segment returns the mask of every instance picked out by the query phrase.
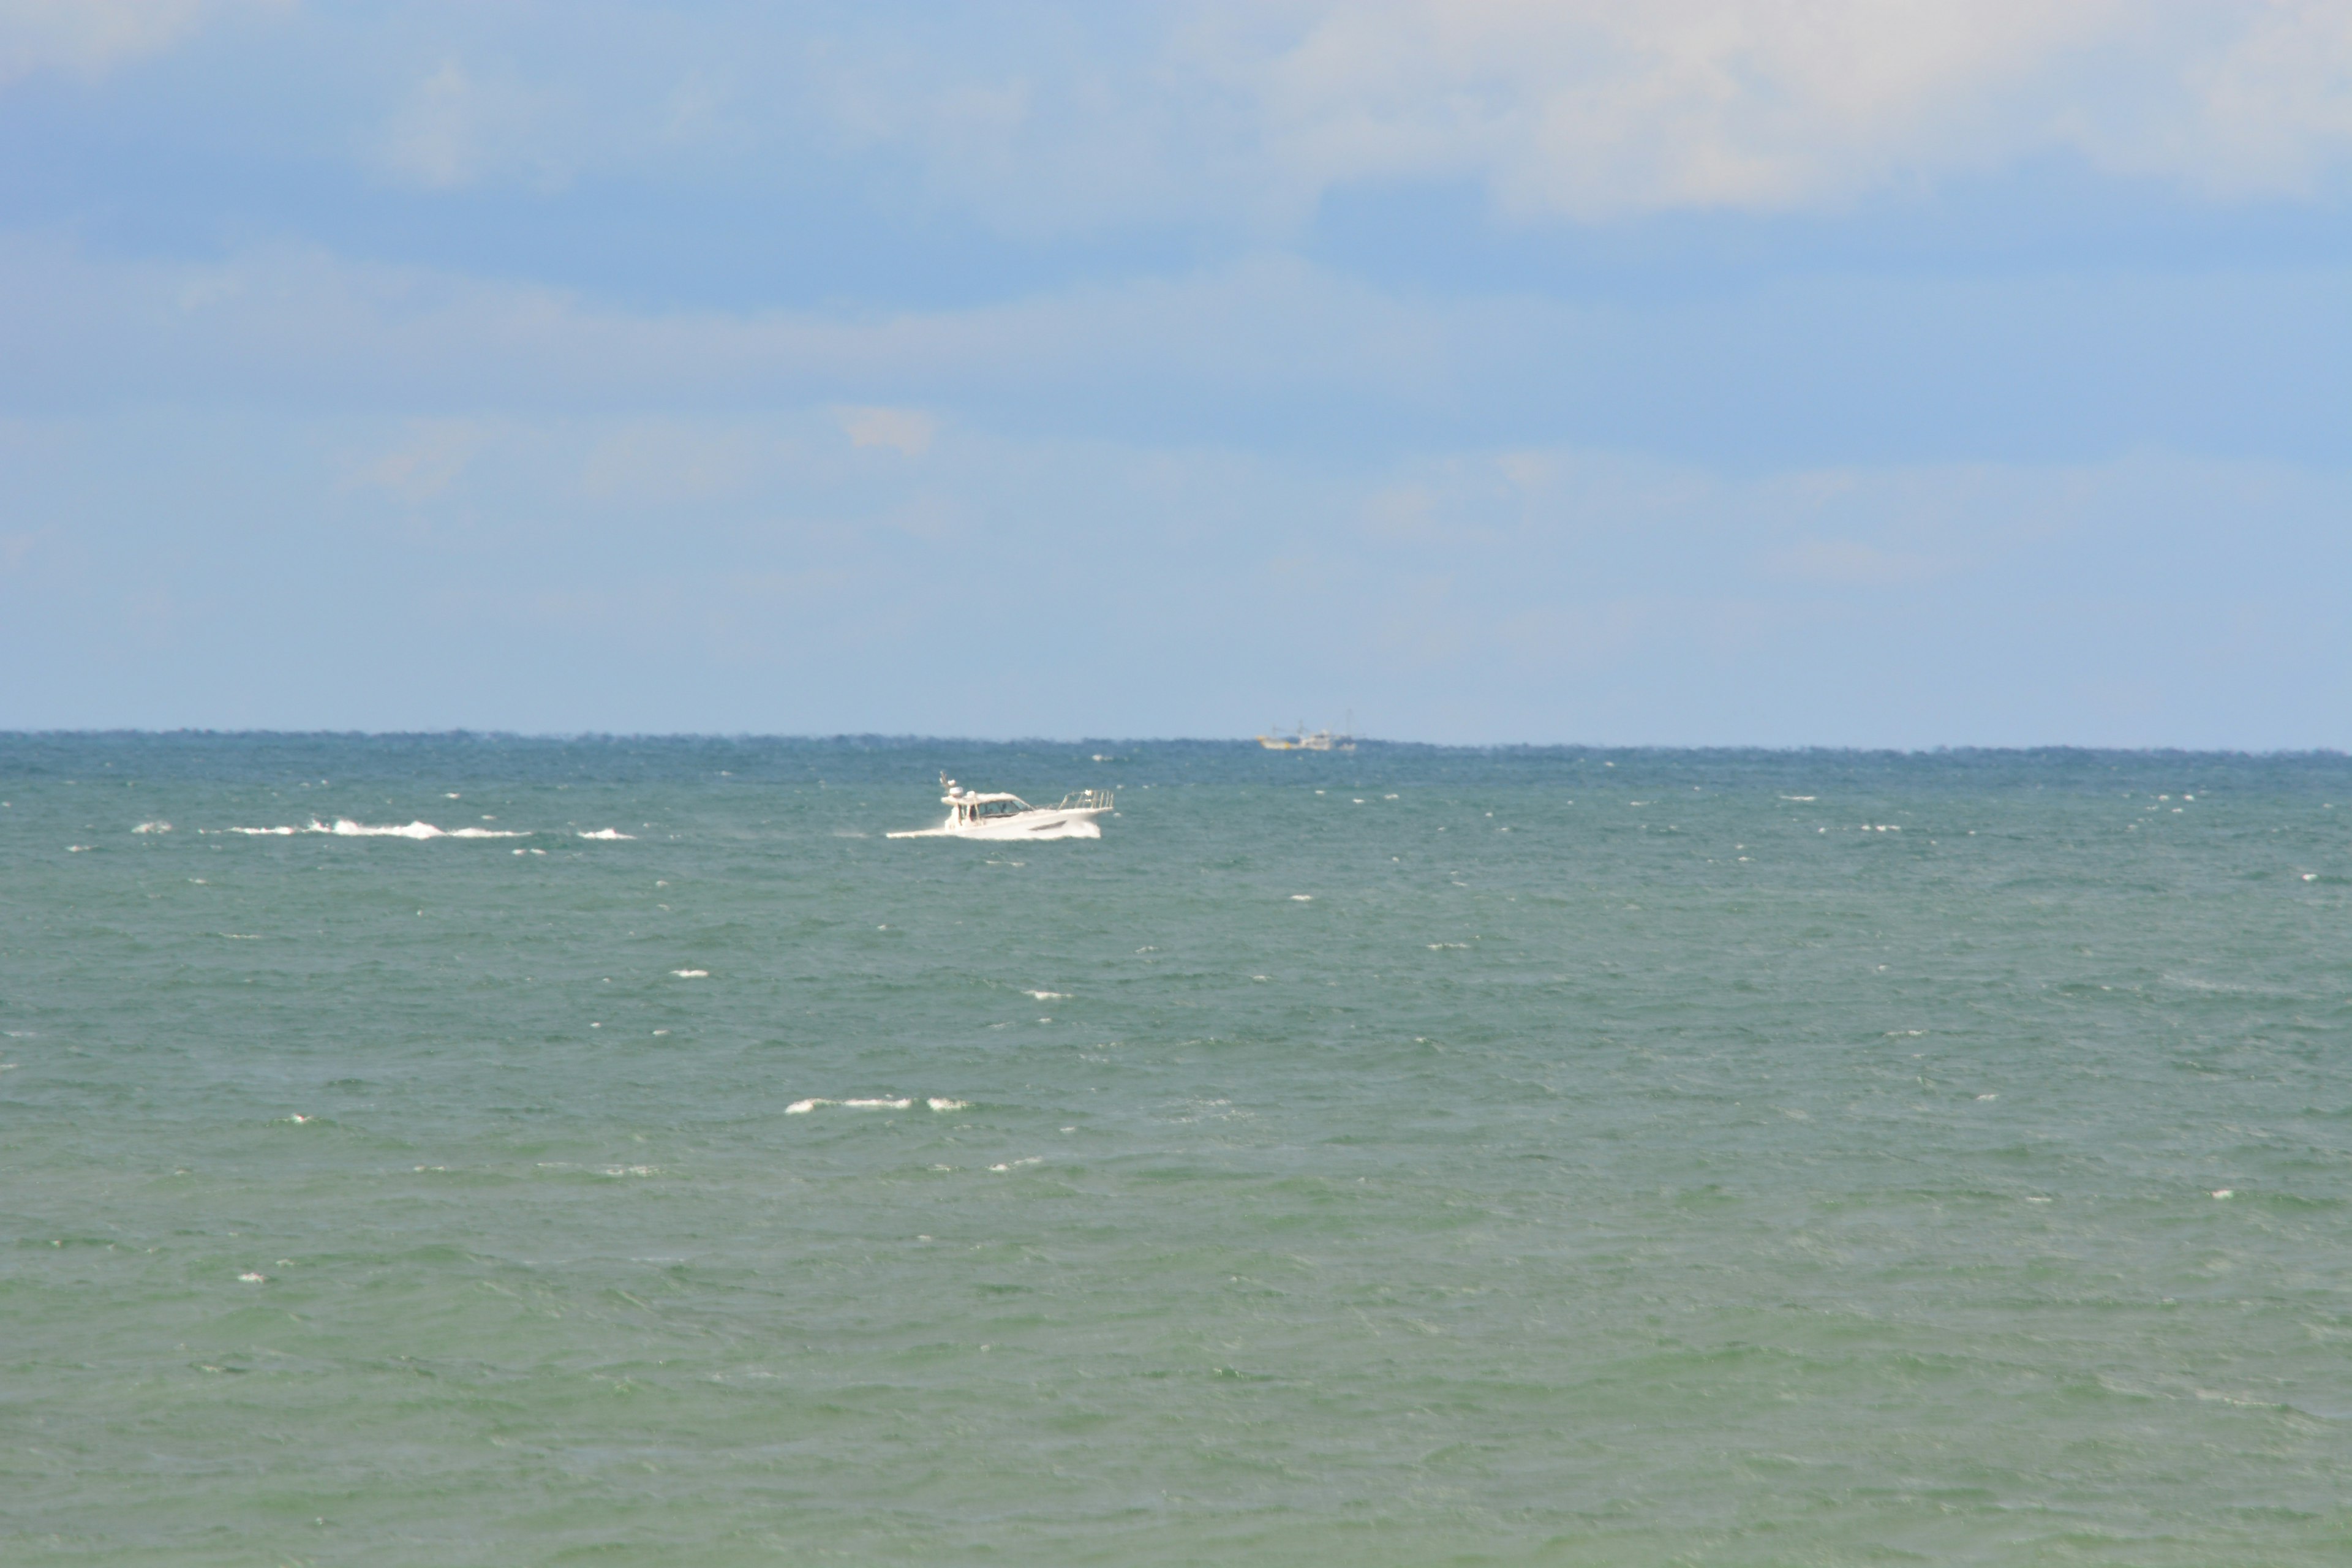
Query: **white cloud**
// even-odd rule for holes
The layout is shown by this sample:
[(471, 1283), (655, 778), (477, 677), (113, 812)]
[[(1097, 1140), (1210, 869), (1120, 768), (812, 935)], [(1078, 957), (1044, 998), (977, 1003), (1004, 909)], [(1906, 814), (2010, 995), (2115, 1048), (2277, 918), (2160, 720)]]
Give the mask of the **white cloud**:
[(1837, 199), (1894, 176), (1991, 162), (2042, 135), (2031, 104), (2000, 102), (2111, 29), (2119, 6), (2100, 0), (1388, 0), (1331, 7), (1293, 48), (1264, 65), (1258, 77), (1271, 147), (1315, 186), (1370, 177), (1482, 177), (1511, 211), (1589, 217), (1666, 207), (1776, 207)]
[(491, 436), (484, 422), (467, 419), (412, 419), (403, 439), (391, 449), (370, 456), (352, 466), (348, 483), (354, 489), (376, 489), (415, 503), (445, 494)]
[(561, 147), (573, 128), (558, 123), (543, 92), (506, 79), (485, 79), (453, 58), (438, 63), (415, 82), (382, 132), (376, 149), (379, 167), (396, 181), (435, 190), (455, 190), (494, 179), (516, 180), (541, 188), (558, 186), (573, 174), (588, 150)]
[(126, 61), (167, 50), (221, 13), (233, 9), (285, 8), (292, 0), (0, 0), (0, 87), (45, 70), (92, 79)]
[(896, 451), (906, 457), (919, 457), (929, 449), (938, 431), (938, 421), (933, 416), (916, 410), (876, 406), (846, 408), (840, 411), (841, 426), (856, 447), (880, 447)]
[[(428, 189), (555, 184), (600, 174), (725, 183), (752, 200), (845, 169), (880, 207), (948, 206), (1029, 237), (1206, 223), (1275, 233), (1296, 228), (1331, 191), (1399, 182), (1467, 182), (1521, 220), (1600, 221), (1657, 210), (1811, 210), (2056, 155), (2217, 197), (2315, 197), (2334, 190), (2352, 157), (2352, 0), (1191, 0), (1159, 7), (965, 11), (878, 5), (809, 13), (721, 4), (683, 11), (621, 4), (565, 13), (416, 1), (397, 21), (320, 12), (307, 30), (357, 120), (331, 132), (383, 174)], [(178, 40), (215, 13), (278, 0), (0, 0), (0, 81), (42, 68), (90, 72)]]
[(884, 22), (842, 46), (822, 100), (853, 144), (898, 147), (920, 160), (932, 189), (1015, 231), (1087, 229), (1211, 216), (1279, 226), (1298, 222), (1331, 189), (1395, 181), (1473, 181), (1518, 217), (1593, 220), (1667, 209), (1779, 210), (1832, 206), (1864, 195), (2063, 153), (2112, 173), (2171, 180), (2209, 195), (2313, 195), (2352, 159), (2352, 4), (2338, 0), (1213, 0), (1157, 13), (1173, 20), (1159, 34), (1034, 32), (977, 47), (921, 47)]
[(1787, 208), (1838, 203), (1868, 191), (2068, 149), (2114, 170), (2178, 178), (2216, 194), (2304, 192), (2352, 153), (2352, 7), (2340, 0), (1387, 0), (1322, 6), (1287, 48), (1222, 62), (1256, 92), (1269, 158), (1306, 192), (1360, 180), (1468, 177), (1485, 182), (1510, 212), (1590, 219), (1666, 208)]

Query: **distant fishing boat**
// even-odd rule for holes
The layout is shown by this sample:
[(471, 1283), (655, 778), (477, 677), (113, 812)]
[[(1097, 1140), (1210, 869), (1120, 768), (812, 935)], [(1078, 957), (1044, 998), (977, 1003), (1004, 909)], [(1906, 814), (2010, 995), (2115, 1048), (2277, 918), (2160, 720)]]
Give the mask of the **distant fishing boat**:
[(1336, 732), (1327, 728), (1309, 732), (1302, 721), (1294, 731), (1286, 733), (1278, 730), (1255, 737), (1263, 748), (1272, 751), (1354, 752), (1358, 740), (1352, 732), (1352, 717), (1350, 713), (1348, 729)]
[(887, 832), (887, 838), (949, 837), (987, 839), (1098, 838), (1101, 835), (1097, 818), (1113, 811), (1112, 792), (1089, 788), (1068, 795), (1054, 806), (1034, 806), (1013, 794), (968, 791), (942, 774), (943, 802), (950, 809), (944, 824), (935, 828)]

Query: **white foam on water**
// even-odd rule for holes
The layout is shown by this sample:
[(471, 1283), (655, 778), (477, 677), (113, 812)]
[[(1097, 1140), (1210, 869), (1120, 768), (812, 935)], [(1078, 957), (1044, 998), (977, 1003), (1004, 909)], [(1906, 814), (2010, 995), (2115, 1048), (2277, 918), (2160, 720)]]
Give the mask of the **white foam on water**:
[(1004, 1173), (1016, 1168), (1042, 1163), (1042, 1157), (1030, 1157), (1023, 1159), (996, 1164), (988, 1167), (992, 1173)]
[(2210, 1195), (2216, 1200), (2227, 1200), (2233, 1196), (2233, 1189), (2223, 1188), (2212, 1191)]
[(78, 853), (89, 851), (93, 847), (85, 845), (68, 845), (68, 853)]
[(338, 818), (331, 827), (322, 828), (314, 823), (308, 831), (331, 833), (339, 837), (385, 837), (407, 838), (420, 841), (447, 836), (436, 826), (418, 820), (397, 826), (362, 824), (349, 818)]
[(142, 822), (132, 828), (132, 833), (143, 835), (171, 833), (173, 829), (173, 825), (164, 821), (157, 820), (153, 821)]
[(237, 1277), (240, 1282), (257, 1284), (267, 1282), (268, 1277), (257, 1271), (248, 1270), (240, 1273)]
[(1070, 994), (1044, 990), (1025, 990), (1024, 994), (1041, 1001), (1069, 998)]
[(1290, 895), (1290, 901), (1312, 901), (1314, 895)]
[(583, 839), (609, 841), (633, 840), (635, 836), (620, 832), (616, 829), (610, 827), (593, 831), (582, 831), (577, 833), (577, 837)]
[(677, 969), (670, 972), (676, 977), (689, 979), (709, 977), (709, 972), (702, 969)]
[(464, 827), (450, 832), (418, 819), (401, 825), (370, 825), (345, 816), (329, 825), (315, 818), (300, 827), (285, 825), (261, 827), (234, 826), (215, 831), (254, 837), (288, 837), (299, 835), (322, 835), (347, 837), (395, 837), (419, 841), (444, 838), (468, 839), (508, 839), (530, 837), (529, 831)]
[[(915, 1101), (910, 1098), (884, 1098), (880, 1097), (834, 1099), (813, 1097), (793, 1102), (785, 1108), (785, 1115), (808, 1114), (820, 1108), (833, 1106), (844, 1109), (900, 1110), (909, 1109)], [(935, 1097), (924, 1101), (932, 1110), (939, 1111), (967, 1109), (967, 1102)]]

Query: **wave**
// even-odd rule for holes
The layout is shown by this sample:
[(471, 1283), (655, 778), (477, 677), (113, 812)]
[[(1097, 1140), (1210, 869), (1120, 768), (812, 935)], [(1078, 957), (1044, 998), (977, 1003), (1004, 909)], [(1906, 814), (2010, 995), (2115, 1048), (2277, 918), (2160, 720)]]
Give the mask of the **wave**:
[[(909, 1098), (856, 1098), (842, 1100), (811, 1098), (796, 1101), (785, 1107), (785, 1115), (807, 1114), (822, 1107), (837, 1106), (845, 1109), (868, 1110), (908, 1110), (914, 1101)], [(929, 1097), (923, 1102), (934, 1112), (966, 1109), (969, 1102), (939, 1097)]]
[(368, 825), (348, 818), (338, 818), (331, 826), (314, 819), (302, 826), (280, 826), (262, 827), (235, 826), (211, 831), (245, 836), (286, 837), (314, 834), (350, 837), (398, 837), (419, 841), (440, 838), (465, 839), (510, 839), (532, 836), (526, 830), (505, 830), (469, 826), (448, 831), (417, 819), (404, 825)]
[(580, 831), (575, 836), (583, 839), (612, 841), (625, 840), (633, 840), (635, 837), (610, 827), (593, 831)]

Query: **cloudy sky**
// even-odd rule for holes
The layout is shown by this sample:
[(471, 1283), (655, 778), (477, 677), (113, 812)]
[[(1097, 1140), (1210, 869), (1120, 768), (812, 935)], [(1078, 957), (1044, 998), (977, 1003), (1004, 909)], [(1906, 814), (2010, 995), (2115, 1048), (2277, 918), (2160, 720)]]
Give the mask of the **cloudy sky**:
[(1226, 737), (1302, 718), (1400, 738), (1467, 742), (2345, 747), (2352, 723), (2352, 0), (1209, 0), (1160, 4), (301, 4), (292, 0), (0, 0), (0, 725)]

